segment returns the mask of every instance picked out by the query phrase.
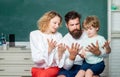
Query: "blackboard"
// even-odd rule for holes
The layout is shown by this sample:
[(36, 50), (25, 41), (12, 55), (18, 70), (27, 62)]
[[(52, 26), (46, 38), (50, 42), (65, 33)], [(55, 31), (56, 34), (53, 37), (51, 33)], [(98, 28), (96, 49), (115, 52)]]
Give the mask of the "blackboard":
[(101, 25), (101, 29), (100, 29), (99, 33), (107, 38), (107, 0), (0, 0), (0, 33), (3, 33), (7, 35), (7, 38), (9, 34), (15, 34), (15, 41), (21, 42), (24, 41), (29, 41), (29, 33), (33, 30), (37, 29), (37, 27), (36, 23), (39, 18), (46, 12), (50, 10), (54, 10), (60, 13), (63, 18), (63, 22), (62, 27), (61, 26), (59, 30), (63, 35), (63, 36), (68, 32), (65, 26), (64, 17), (65, 14), (69, 11), (74, 10), (78, 12), (82, 15), (82, 22), (84, 18), (89, 15), (97, 15), (99, 17)]

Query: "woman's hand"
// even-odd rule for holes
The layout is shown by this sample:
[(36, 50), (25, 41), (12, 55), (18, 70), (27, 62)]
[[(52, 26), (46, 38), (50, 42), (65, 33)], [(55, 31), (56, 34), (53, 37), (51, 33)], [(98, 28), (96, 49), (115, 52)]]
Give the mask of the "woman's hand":
[(66, 45), (62, 43), (61, 42), (58, 46), (58, 53), (59, 61), (62, 57), (62, 56), (64, 53), (66, 49)]
[(56, 46), (57, 42), (52, 39), (52, 40), (47, 39), (48, 43), (48, 53), (51, 53), (52, 51)]

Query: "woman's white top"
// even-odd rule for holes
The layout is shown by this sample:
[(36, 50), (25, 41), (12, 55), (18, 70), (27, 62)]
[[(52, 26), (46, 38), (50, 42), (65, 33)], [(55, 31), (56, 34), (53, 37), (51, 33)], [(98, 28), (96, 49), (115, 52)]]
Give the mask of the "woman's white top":
[(30, 44), (31, 50), (32, 58), (35, 64), (35, 67), (42, 68), (47, 68), (57, 66), (57, 62), (55, 62), (59, 59), (55, 56), (56, 51), (54, 48), (50, 54), (48, 54), (48, 44), (47, 39), (51, 40), (52, 39), (57, 42), (61, 39), (62, 39), (62, 34), (58, 32), (57, 32), (54, 34), (45, 34), (40, 31), (40, 30), (37, 30), (30, 32)]

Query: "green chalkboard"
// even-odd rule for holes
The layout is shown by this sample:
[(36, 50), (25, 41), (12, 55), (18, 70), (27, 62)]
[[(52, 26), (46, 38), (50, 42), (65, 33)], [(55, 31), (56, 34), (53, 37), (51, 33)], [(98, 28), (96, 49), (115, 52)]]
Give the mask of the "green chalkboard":
[(64, 15), (69, 11), (74, 10), (82, 14), (82, 21), (86, 16), (91, 15), (97, 15), (99, 17), (101, 24), (101, 28), (99, 32), (99, 33), (107, 38), (107, 0), (0, 0), (0, 33), (3, 33), (7, 35), (8, 36), (10, 34), (15, 34), (15, 41), (21, 41), (19, 42), (25, 41), (29, 41), (29, 33), (33, 30), (37, 29), (36, 23), (39, 18), (40, 17), (46, 12), (50, 10), (54, 10), (58, 12), (62, 15), (63, 19), (63, 23), (61, 28), (59, 30), (63, 35), (64, 36), (67, 32), (67, 28), (66, 30), (64, 19)]

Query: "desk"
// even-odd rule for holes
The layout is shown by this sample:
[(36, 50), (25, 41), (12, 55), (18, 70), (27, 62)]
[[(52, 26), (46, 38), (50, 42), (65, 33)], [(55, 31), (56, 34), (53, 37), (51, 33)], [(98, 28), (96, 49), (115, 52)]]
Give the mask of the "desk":
[(31, 68), (33, 65), (33, 61), (31, 59), (31, 55), (30, 50), (26, 49), (28, 50), (24, 50), (20, 48), (9, 48), (9, 50), (0, 50), (0, 77), (30, 77), (31, 75)]

